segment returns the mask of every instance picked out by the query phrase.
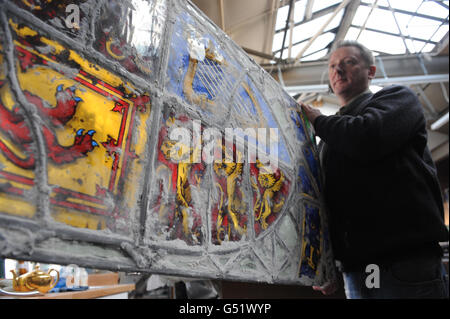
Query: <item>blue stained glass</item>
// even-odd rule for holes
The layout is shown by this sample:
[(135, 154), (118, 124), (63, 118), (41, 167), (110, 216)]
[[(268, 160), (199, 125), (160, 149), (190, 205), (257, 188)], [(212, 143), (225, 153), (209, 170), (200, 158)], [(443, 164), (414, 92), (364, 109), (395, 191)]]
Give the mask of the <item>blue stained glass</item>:
[(322, 228), (320, 215), (319, 208), (311, 206), (312, 205), (305, 204), (305, 213), (304, 217), (305, 219), (304, 224), (303, 247), (301, 263), (300, 270), (300, 276), (304, 275), (313, 278), (316, 276), (317, 268), (320, 260), (321, 254), (321, 240)]
[(303, 149), (303, 153), (306, 160), (312, 173), (316, 183), (319, 188), (319, 191), (321, 188), (320, 177), (318, 160), (315, 158), (314, 153), (311, 147), (306, 145), (304, 145)]
[(315, 191), (312, 185), (312, 182), (304, 166), (300, 164), (299, 173), (299, 178), (297, 182), (302, 192), (311, 196), (315, 198), (317, 198), (316, 192)]

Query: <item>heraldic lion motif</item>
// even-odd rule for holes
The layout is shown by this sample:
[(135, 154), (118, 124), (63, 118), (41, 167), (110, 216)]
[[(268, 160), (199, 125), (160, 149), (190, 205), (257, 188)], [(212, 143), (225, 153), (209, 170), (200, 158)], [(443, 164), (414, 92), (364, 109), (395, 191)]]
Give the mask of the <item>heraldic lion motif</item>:
[[(72, 162), (87, 155), (88, 152), (99, 146), (97, 142), (93, 140), (94, 130), (90, 130), (84, 134), (84, 129), (79, 129), (76, 134), (73, 144), (69, 146), (63, 146), (59, 144), (56, 134), (56, 130), (65, 126), (68, 121), (72, 119), (76, 111), (78, 104), (83, 100), (75, 95), (76, 88), (73, 86), (66, 88), (61, 84), (57, 88), (55, 94), (57, 104), (53, 107), (46, 107), (50, 103), (44, 101), (39, 97), (27, 91), (23, 91), (27, 101), (36, 107), (42, 124), (42, 132), (44, 140), (46, 144), (47, 156), (54, 164), (63, 164)], [(14, 106), (11, 110), (6, 107), (3, 100), (0, 100), (0, 133), (9, 138), (12, 143), (20, 148), (21, 151), (26, 154), (25, 158), (17, 154), (0, 139), (0, 149), (7, 159), (23, 169), (34, 169), (36, 161), (33, 149), (33, 137), (24, 115), (18, 106)], [(5, 81), (0, 81), (0, 90), (3, 86)]]

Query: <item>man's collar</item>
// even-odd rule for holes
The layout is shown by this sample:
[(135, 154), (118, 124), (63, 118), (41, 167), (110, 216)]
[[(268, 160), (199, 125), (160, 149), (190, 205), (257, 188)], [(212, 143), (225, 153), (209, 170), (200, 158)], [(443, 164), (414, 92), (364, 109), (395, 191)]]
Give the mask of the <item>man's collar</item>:
[(353, 109), (355, 105), (358, 105), (358, 103), (353, 103), (356, 102), (361, 97), (366, 95), (367, 94), (372, 94), (368, 87), (366, 90), (354, 97), (345, 105), (341, 107), (337, 113), (337, 114), (342, 115), (346, 114)]

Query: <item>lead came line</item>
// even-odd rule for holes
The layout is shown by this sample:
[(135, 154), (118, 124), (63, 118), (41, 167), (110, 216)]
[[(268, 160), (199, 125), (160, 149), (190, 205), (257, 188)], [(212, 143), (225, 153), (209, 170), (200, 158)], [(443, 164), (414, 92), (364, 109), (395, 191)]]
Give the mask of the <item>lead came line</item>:
[(206, 84), (202, 81), (203, 84), (205, 88), (209, 91), (208, 89), (210, 89), (215, 92), (214, 93), (210, 93), (213, 98), (215, 98), (216, 97), (219, 90), (213, 83), (212, 79), (207, 72), (202, 70), (202, 65), (198, 63), (197, 72), (195, 72), (199, 74), (199, 78), (202, 77), (206, 83)]
[[(233, 89), (233, 84), (231, 83), (230, 82), (228, 77), (226, 76), (222, 77), (219, 73), (223, 73), (223, 72), (220, 68), (220, 71), (213, 61), (209, 62), (209, 61), (206, 63), (209, 65), (216, 76), (222, 79), (224, 79), (223, 83), (224, 83), (227, 89), (231, 91), (232, 87)], [(247, 114), (251, 114), (247, 106), (240, 93), (236, 97), (235, 101), (240, 108), (247, 111)], [(237, 112), (241, 111), (236, 107), (235, 103), (234, 107)], [(208, 60), (209, 60), (210, 59), (205, 59)]]
[(213, 99), (218, 95), (214, 92), (210, 92), (213, 91), (214, 91), (214, 89), (211, 84), (208, 87), (208, 84), (210, 84), (207, 78), (206, 79), (206, 75), (201, 72), (200, 71), (200, 67), (198, 67), (197, 70), (198, 76), (201, 82), (210, 95), (211, 95), (212, 99)]
[[(252, 104), (250, 101), (250, 109), (246, 99), (244, 98), (240, 92), (238, 92), (237, 99), (237, 104), (250, 115), (252, 114), (251, 109)], [(212, 62), (212, 66), (216, 73), (220, 73), (224, 74), (222, 69), (218, 69), (218, 64)], [(228, 84), (227, 87), (230, 91), (231, 90), (233, 86), (229, 81), (228, 77), (224, 76), (225, 80), (225, 82)], [(234, 107), (237, 112), (238, 112), (242, 111), (240, 109), (236, 108), (236, 104)], [(217, 75), (220, 77), (220, 74)]]

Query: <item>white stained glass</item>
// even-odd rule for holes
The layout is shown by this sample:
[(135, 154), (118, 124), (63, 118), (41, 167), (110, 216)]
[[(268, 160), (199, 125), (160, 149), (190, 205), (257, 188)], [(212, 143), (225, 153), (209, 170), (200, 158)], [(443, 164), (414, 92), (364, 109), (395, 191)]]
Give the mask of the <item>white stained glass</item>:
[(139, 54), (143, 56), (150, 56), (156, 54), (162, 38), (163, 29), (165, 21), (166, 9), (165, 2), (161, 0), (157, 0), (150, 2), (139, 0), (133, 0), (132, 4), (134, 8), (133, 13), (133, 18), (134, 28), (133, 32), (129, 32), (133, 35), (131, 41)]

